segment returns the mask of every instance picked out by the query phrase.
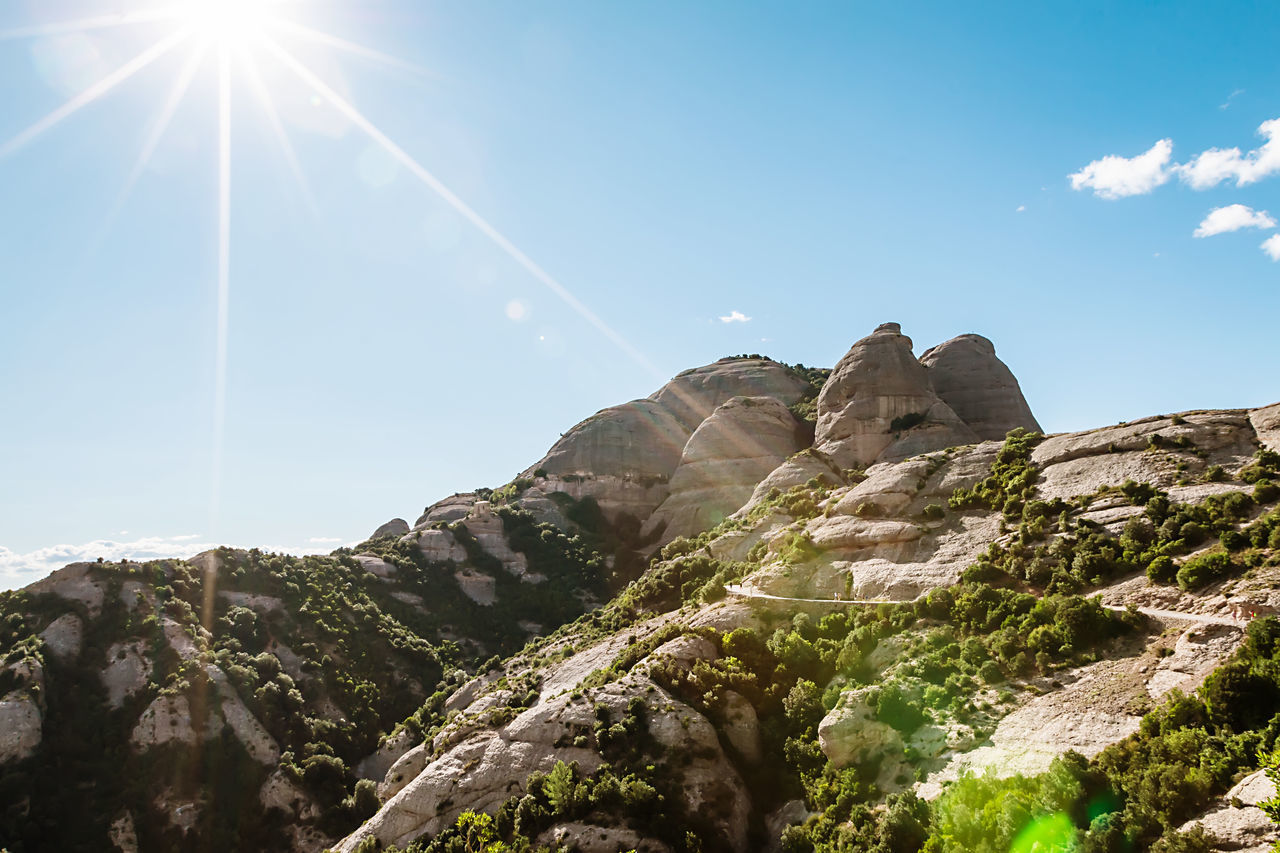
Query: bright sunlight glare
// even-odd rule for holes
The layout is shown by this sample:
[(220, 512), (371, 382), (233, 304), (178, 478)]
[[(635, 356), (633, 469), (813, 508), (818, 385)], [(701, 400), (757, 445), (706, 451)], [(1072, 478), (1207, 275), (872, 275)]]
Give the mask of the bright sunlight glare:
[(391, 155), (512, 260), (635, 361), (660, 379), (662, 375), (643, 355), (578, 298), (428, 170), (277, 40), (290, 36), (418, 75), (424, 70), (376, 50), (287, 19), (283, 9), (291, 0), (172, 0), (157, 8), (0, 31), (0, 42), (169, 21), (177, 24), (174, 30), (8, 140), (0, 140), (0, 161), (6, 160), (89, 105), (101, 99), (183, 44), (191, 51), (172, 84), (108, 222), (114, 219), (149, 163), (206, 57), (217, 57), (217, 114), (217, 232), (216, 307), (217, 325), (210, 508), (210, 528), (216, 531), (226, 414), (232, 251), (232, 91), (237, 78), (248, 81), (305, 199), (314, 207), (307, 181), (265, 79), (261, 75), (253, 52), (260, 51), (294, 74), (314, 96), (329, 105)]
[(273, 22), (272, 6), (278, 5), (270, 0), (181, 0), (174, 8), (175, 16), (200, 37), (211, 39), (222, 44), (243, 43), (264, 32)]

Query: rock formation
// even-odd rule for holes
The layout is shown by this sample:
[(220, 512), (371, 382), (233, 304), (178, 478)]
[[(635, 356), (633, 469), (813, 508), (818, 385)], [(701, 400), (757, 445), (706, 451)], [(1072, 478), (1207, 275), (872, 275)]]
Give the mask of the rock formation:
[(807, 431), (781, 402), (771, 397), (734, 397), (717, 408), (697, 429), (686, 444), (680, 463), (670, 481), (670, 495), (651, 515), (642, 532), (642, 538), (661, 529), (660, 544), (680, 536), (692, 535), (714, 526), (742, 506), (751, 495), (756, 484), (791, 455), (809, 443)]
[(886, 323), (856, 343), (836, 366), (819, 396), (815, 446), (842, 468), (862, 468), (880, 459), (899, 459), (938, 448), (973, 443), (977, 436), (931, 388), (928, 372), (913, 355), (911, 339), (901, 334), (898, 323)]
[(1007, 366), (996, 356), (994, 344), (986, 338), (975, 334), (964, 334), (926, 350), (919, 361), (928, 368), (929, 378), (934, 391), (974, 432), (979, 440), (1002, 440), (1010, 430), (1020, 427), (1038, 433), (1040, 428), (1023, 396), (1017, 380)]

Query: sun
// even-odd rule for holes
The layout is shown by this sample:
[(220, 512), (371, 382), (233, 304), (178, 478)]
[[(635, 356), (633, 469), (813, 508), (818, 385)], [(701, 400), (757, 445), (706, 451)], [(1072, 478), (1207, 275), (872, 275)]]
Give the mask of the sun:
[(191, 31), (199, 37), (223, 45), (245, 43), (267, 31), (275, 21), (272, 7), (278, 4), (272, 0), (180, 0), (174, 7), (174, 15)]

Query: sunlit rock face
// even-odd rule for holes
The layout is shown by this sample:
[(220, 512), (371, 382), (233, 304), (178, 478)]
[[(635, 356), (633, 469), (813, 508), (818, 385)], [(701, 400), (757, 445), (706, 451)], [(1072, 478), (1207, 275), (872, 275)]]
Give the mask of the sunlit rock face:
[(1002, 440), (1011, 429), (1020, 428), (1040, 432), (1040, 427), (1033, 415), (1012, 372), (996, 355), (994, 345), (987, 338), (974, 334), (963, 334), (927, 350), (919, 360), (928, 370), (928, 375), (934, 391), (974, 432), (980, 440)]
[(911, 339), (901, 334), (898, 323), (885, 323), (874, 332), (856, 343), (836, 366), (818, 398), (817, 447), (843, 468), (863, 467), (879, 460), (900, 459), (941, 447), (969, 444), (977, 440), (976, 435), (932, 389), (927, 369), (913, 356)]
[(722, 359), (712, 364), (682, 372), (649, 398), (661, 404), (691, 432), (718, 408), (734, 396), (770, 397), (788, 406), (800, 400), (808, 384), (791, 370), (783, 365), (766, 359), (746, 359)]
[(806, 381), (784, 365), (764, 359), (725, 359), (678, 375), (650, 397), (605, 409), (573, 427), (558, 440), (543, 459), (529, 468), (524, 475), (545, 474), (545, 480), (536, 487), (543, 492), (562, 491), (575, 498), (594, 497), (607, 517), (626, 515), (643, 522), (670, 494), (669, 482), (679, 466), (685, 446), (693, 433), (719, 406), (736, 396), (766, 396), (784, 407), (798, 401), (807, 387)]
[(670, 480), (670, 494), (645, 525), (642, 536), (661, 530), (660, 543), (666, 543), (679, 536), (693, 535), (718, 523), (745, 503), (758, 483), (791, 455), (809, 444), (808, 431), (779, 400), (769, 397), (734, 397), (719, 407), (694, 432), (684, 449), (680, 464)]

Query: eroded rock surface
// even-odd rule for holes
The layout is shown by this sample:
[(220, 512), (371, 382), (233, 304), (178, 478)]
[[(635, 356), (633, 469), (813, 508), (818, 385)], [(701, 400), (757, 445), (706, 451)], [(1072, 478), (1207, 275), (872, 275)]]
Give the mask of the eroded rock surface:
[(751, 496), (756, 485), (790, 456), (809, 443), (806, 430), (780, 401), (769, 397), (734, 397), (715, 410), (695, 431), (686, 445), (679, 465), (670, 481), (670, 495), (654, 512), (642, 531), (642, 537), (651, 531), (662, 531), (659, 543), (666, 543), (679, 536), (692, 535), (714, 526), (742, 506)]
[(819, 397), (815, 445), (842, 468), (862, 468), (880, 459), (898, 459), (944, 447), (973, 443), (978, 437), (932, 389), (927, 370), (912, 354), (912, 343), (896, 323), (887, 323), (856, 343), (834, 368)]
[(1039, 432), (1040, 428), (1030, 409), (1012, 372), (996, 355), (994, 344), (986, 338), (975, 334), (964, 334), (926, 350), (919, 361), (928, 368), (931, 385), (940, 398), (969, 426), (980, 440), (1002, 440), (1011, 429), (1019, 428)]

